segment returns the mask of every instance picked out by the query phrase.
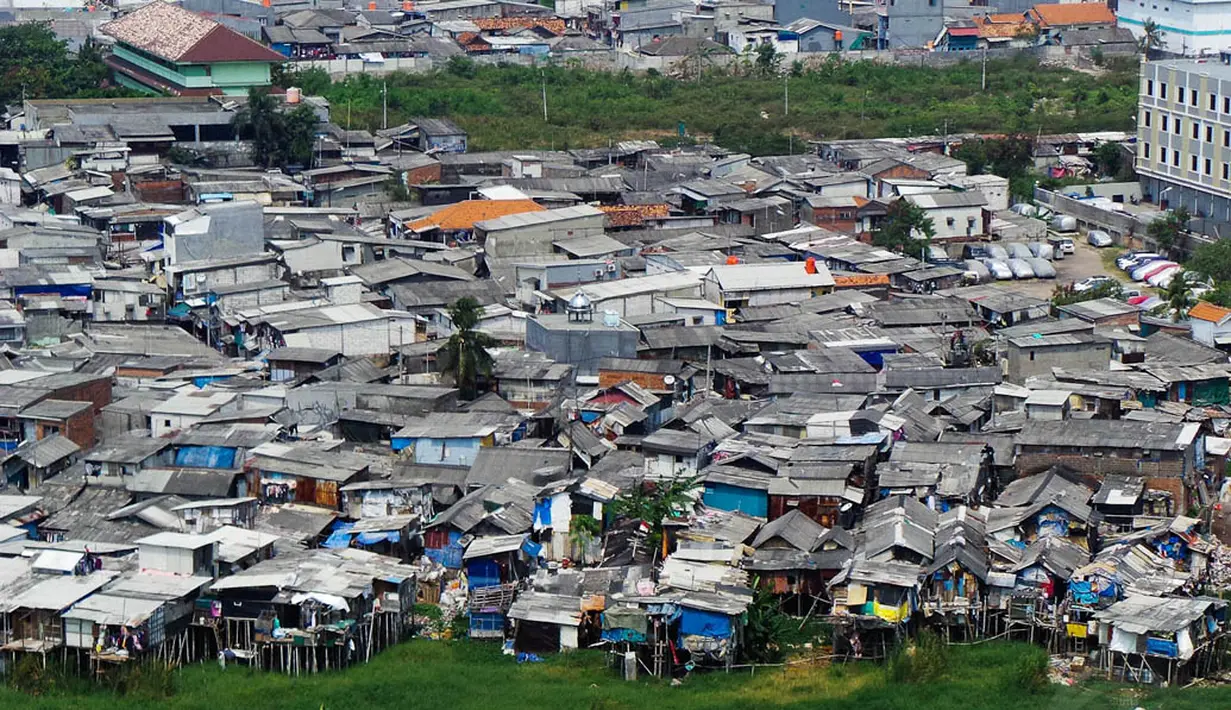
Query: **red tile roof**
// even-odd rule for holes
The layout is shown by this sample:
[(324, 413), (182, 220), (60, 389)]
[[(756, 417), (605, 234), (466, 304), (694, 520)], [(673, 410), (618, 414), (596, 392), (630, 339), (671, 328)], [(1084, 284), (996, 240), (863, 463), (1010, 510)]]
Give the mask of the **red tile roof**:
[(100, 31), (122, 43), (169, 61), (177, 63), (206, 63), (231, 61), (284, 62), (285, 57), (263, 45), (210, 19), (161, 0), (156, 0), (118, 19), (100, 26)]
[(556, 18), (520, 17), (491, 17), (487, 18), (476, 18), (471, 21), (483, 31), (514, 30), (540, 27), (558, 36), (563, 35), (567, 29), (564, 20)]
[(613, 227), (623, 227), (640, 226), (648, 219), (660, 219), (669, 216), (669, 204), (646, 204), (644, 205), (628, 205), (598, 206), (600, 210), (605, 213), (608, 226)]

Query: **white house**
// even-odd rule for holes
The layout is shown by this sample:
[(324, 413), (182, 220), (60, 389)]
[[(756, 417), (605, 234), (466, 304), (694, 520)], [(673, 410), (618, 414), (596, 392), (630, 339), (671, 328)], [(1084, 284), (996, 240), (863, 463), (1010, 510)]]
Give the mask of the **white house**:
[(1120, 0), (1116, 11), (1118, 24), (1129, 29), (1137, 39), (1144, 34), (1144, 23), (1152, 20), (1163, 33), (1160, 50), (1168, 53), (1189, 56), (1217, 53), (1231, 45), (1231, 0)]
[(1217, 347), (1231, 344), (1231, 309), (1226, 309), (1204, 301), (1200, 301), (1190, 309), (1188, 314), (1190, 319), (1193, 340), (1209, 347)]
[(159, 571), (177, 575), (194, 576), (199, 574), (213, 576), (217, 543), (207, 536), (169, 532), (161, 532), (137, 540), (140, 568)]
[(817, 261), (799, 262), (744, 264), (730, 264), (711, 267), (703, 281), (703, 295), (706, 300), (719, 304), (728, 309), (743, 307), (757, 307), (804, 301), (832, 289), (835, 282), (827, 267)]
[(154, 407), (150, 412), (151, 436), (158, 438), (173, 432), (187, 429), (199, 423), (208, 416), (218, 412), (228, 413), (238, 410), (239, 397), (237, 393), (213, 390), (198, 390), (190, 387), (191, 391), (181, 392)]
[(957, 192), (951, 191), (908, 195), (904, 198), (923, 209), (932, 220), (936, 238), (981, 236), (984, 232), (983, 210), (988, 200), (978, 191)]

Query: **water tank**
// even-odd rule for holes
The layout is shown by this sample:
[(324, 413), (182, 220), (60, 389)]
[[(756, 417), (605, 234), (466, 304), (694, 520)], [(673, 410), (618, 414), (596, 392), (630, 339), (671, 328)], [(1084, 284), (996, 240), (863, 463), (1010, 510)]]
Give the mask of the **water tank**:
[(301, 94), (301, 89), (297, 87), (288, 87), (286, 94), (286, 104), (296, 104), (300, 103), (302, 97)]
[(734, 255), (729, 255), (726, 260), (726, 265), (735, 265), (739, 264), (739, 258)]
[(813, 257), (808, 257), (805, 262), (805, 269), (806, 273), (811, 274), (817, 274), (816, 259)]
[(620, 316), (618, 312), (611, 310), (604, 310), (603, 315), (603, 322), (604, 326), (612, 328), (618, 327), (620, 323)]

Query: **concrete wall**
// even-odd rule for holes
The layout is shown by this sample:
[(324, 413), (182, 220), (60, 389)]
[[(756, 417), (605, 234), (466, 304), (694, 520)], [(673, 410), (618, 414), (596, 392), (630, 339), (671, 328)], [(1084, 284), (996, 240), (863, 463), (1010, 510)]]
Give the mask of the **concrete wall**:
[(1019, 384), (1033, 376), (1050, 376), (1053, 368), (1059, 367), (1068, 370), (1105, 370), (1109, 367), (1111, 352), (1110, 342), (1096, 342), (1071, 345), (1057, 345), (1049, 347), (1019, 348), (1010, 343), (1008, 347), (1009, 368), (1006, 379)]

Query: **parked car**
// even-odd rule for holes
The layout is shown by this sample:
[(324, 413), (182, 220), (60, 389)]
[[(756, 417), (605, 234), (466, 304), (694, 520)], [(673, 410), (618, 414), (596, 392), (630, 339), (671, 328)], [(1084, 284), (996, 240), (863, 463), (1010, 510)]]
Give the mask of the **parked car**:
[(1183, 271), (1182, 267), (1176, 265), (1149, 274), (1145, 280), (1146, 283), (1155, 288), (1166, 289), (1174, 278)]
[(1073, 290), (1080, 293), (1094, 289), (1106, 284), (1115, 282), (1115, 279), (1102, 275), (1096, 275), (1078, 281), (1073, 284)]
[(1031, 257), (1023, 260), (1029, 265), (1037, 278), (1051, 279), (1057, 277), (1057, 272), (1049, 261), (1036, 257)]
[(983, 263), (993, 277), (997, 280), (1008, 280), (1014, 278), (1013, 273), (1005, 262), (997, 259), (986, 259)]
[(1050, 226), (1054, 231), (1064, 233), (1077, 232), (1077, 221), (1075, 217), (1064, 215), (1056, 215), (1051, 218)]
[(1153, 261), (1165, 259), (1162, 255), (1154, 253), (1142, 253), (1127, 260), (1120, 268), (1126, 272), (1130, 272), (1140, 266)]
[(979, 260), (991, 257), (987, 250), (987, 245), (983, 244), (966, 244), (963, 249), (963, 258), (968, 260), (973, 259)]
[(949, 256), (944, 247), (939, 245), (932, 244), (928, 246), (927, 259), (928, 262), (945, 262), (949, 261)]
[(1034, 256), (1030, 249), (1024, 243), (1005, 243), (1005, 247), (1010, 257), (1016, 259), (1027, 259)]
[(1029, 263), (1022, 259), (1010, 258), (1006, 263), (1014, 278), (1019, 279), (1030, 279), (1035, 277), (1035, 274)]
[(1004, 246), (997, 244), (988, 244), (986, 247), (988, 254), (990, 258), (1003, 261), (1009, 259), (1010, 257)]
[(1038, 208), (1034, 205), (1026, 203), (1018, 203), (1011, 206), (1010, 209), (1017, 214), (1026, 217), (1036, 217), (1039, 213)]
[(1171, 265), (1176, 265), (1175, 262), (1164, 260), (1152, 260), (1135, 268), (1130, 273), (1130, 277), (1135, 281), (1145, 281), (1147, 277)]
[(1158, 297), (1153, 294), (1139, 294), (1126, 300), (1127, 304), (1135, 306), (1139, 306), (1143, 303), (1151, 299), (1155, 299)]
[(1048, 241), (1053, 247), (1056, 254), (1056, 258), (1061, 259), (1064, 255), (1076, 253), (1075, 244), (1070, 236), (1053, 235), (1048, 237)]
[(1088, 232), (1087, 239), (1089, 244), (1097, 248), (1103, 248), (1113, 246), (1113, 241), (1111, 237), (1107, 232), (1099, 230), (1092, 230)]
[(1051, 261), (1054, 257), (1054, 248), (1049, 244), (1045, 242), (1039, 242), (1031, 242), (1027, 245), (1033, 256), (1039, 258)]
[(1160, 256), (1152, 252), (1140, 251), (1128, 251), (1116, 257), (1115, 262), (1117, 268), (1125, 269), (1128, 263), (1139, 257), (1151, 255)]
[(975, 274), (979, 283), (992, 281), (993, 277), (990, 271), (983, 263), (976, 259), (967, 259), (964, 263), (965, 271)]

